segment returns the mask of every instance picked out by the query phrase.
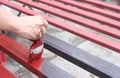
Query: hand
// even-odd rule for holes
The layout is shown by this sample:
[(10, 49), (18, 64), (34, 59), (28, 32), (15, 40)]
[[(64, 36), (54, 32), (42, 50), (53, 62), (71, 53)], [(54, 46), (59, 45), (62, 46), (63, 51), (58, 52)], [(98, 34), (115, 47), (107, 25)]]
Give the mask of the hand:
[(18, 17), (16, 21), (15, 19), (15, 22), (13, 24), (14, 28), (15, 26), (17, 30), (13, 30), (13, 32), (17, 34), (18, 36), (29, 39), (35, 40), (43, 37), (46, 32), (46, 29), (48, 25), (48, 22), (40, 16), (25, 16), (23, 17)]

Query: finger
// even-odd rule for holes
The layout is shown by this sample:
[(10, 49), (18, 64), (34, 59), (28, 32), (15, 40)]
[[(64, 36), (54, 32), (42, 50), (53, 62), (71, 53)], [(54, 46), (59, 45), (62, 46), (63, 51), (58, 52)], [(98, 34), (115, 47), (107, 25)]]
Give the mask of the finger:
[(38, 28), (40, 29), (37, 29), (35, 34), (37, 39), (40, 39), (42, 36), (41, 29), (43, 27)]
[(49, 24), (48, 23), (44, 18), (42, 18), (45, 28), (47, 28)]
[(43, 26), (41, 31), (43, 36), (44, 36), (46, 32), (47, 32), (45, 27)]
[(43, 36), (41, 32), (39, 34), (39, 38), (38, 39), (42, 38)]
[(33, 40), (37, 40), (38, 38), (38, 36), (36, 34), (32, 33), (30, 39)]
[(42, 38), (42, 25), (39, 29), (38, 35), (38, 39)]
[[(37, 36), (39, 35), (40, 31), (39, 29), (41, 28), (33, 28), (31, 32), (32, 33)], [(36, 27), (37, 27), (37, 26), (36, 25)]]
[(35, 28), (36, 29), (33, 29), (32, 33), (31, 31), (31, 36), (32, 40), (37, 40), (39, 37), (40, 30)]
[(41, 31), (39, 27), (37, 34), (37, 39), (40, 39), (42, 35), (41, 36)]

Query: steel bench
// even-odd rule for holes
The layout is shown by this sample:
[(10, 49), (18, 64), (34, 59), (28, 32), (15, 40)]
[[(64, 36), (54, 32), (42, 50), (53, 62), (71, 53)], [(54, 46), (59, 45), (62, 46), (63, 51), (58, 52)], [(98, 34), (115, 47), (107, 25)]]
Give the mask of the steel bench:
[(1, 65), (0, 66), (0, 78), (18, 78), (16, 77), (9, 71)]
[[(112, 10), (115, 10), (113, 11), (108, 10), (101, 9), (96, 7), (70, 0), (58, 0), (54, 1), (48, 0), (35, 0), (31, 1), (27, 0), (17, 0), (15, 1), (21, 3), (30, 7), (33, 7), (43, 11), (57, 16), (73, 22), (78, 24), (83, 25), (83, 26), (99, 32), (110, 36), (115, 38), (119, 40), (120, 38), (120, 15), (115, 12), (114, 11), (119, 11), (120, 11), (120, 9), (118, 6), (112, 5), (96, 0), (83, 0), (83, 2), (86, 2), (94, 5), (98, 5)], [(45, 48), (62, 57), (65, 59), (86, 70), (101, 78), (120, 78), (119, 71), (120, 73), (120, 69), (119, 67), (99, 58), (88, 53), (71, 45), (60, 40), (52, 36), (47, 34), (44, 39), (45, 43)], [(8, 37), (3, 34), (0, 37), (1, 41), (0, 42), (0, 49), (28, 69), (39, 77), (41, 77), (46, 78), (44, 77), (53, 78), (74, 78), (69, 74), (42, 58), (38, 59), (34, 63), (30, 64), (28, 62), (28, 50), (17, 42)], [(38, 13), (33, 10), (29, 9), (26, 8), (16, 4), (9, 1), (6, 1), (0, 0), (0, 4), (2, 4), (28, 15), (40, 15), (44, 17), (49, 23), (50, 24), (57, 27), (76, 35), (85, 39), (93, 42), (112, 50), (119, 53), (120, 51), (120, 43), (111, 40), (99, 35), (71, 25), (55, 19), (43, 14)], [(92, 21), (86, 20), (82, 18), (78, 18), (81, 16), (94, 21)], [(42, 6), (43, 5), (38, 4), (39, 2), (45, 4), (49, 6)], [(60, 10), (56, 10), (55, 8), (57, 8), (62, 9)], [(76, 15), (69, 14), (72, 13)], [(108, 68), (110, 68), (109, 70), (108, 72)], [(50, 6), (54, 8), (49, 7)], [(97, 22), (92, 22), (95, 21)]]

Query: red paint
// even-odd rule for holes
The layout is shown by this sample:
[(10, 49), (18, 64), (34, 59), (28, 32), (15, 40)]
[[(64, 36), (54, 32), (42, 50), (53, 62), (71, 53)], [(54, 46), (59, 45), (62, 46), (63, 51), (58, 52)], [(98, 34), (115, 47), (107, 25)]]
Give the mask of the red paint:
[(4, 65), (3, 66), (7, 63), (6, 56), (4, 52), (0, 50), (0, 65)]
[(95, 34), (84, 30), (77, 27), (73, 26), (70, 25), (55, 19), (39, 13), (33, 11), (22, 7), (17, 5), (13, 3), (11, 3), (8, 1), (3, 1), (1, 0), (0, 3), (1, 3), (10, 7), (17, 10), (29, 15), (37, 15), (35, 14), (43, 16), (49, 23), (57, 27), (72, 33), (80, 37), (87, 39), (103, 46), (113, 50), (117, 52), (120, 52), (120, 46), (119, 48), (120, 44), (119, 43), (112, 41), (103, 37), (99, 36)]
[[(30, 47), (29, 54), (29, 62), (31, 63), (40, 58), (41, 58), (42, 54), (43, 54), (44, 46), (44, 42), (42, 40), (38, 39), (37, 41), (36, 39)], [(35, 49), (36, 52), (34, 52)], [(41, 47), (43, 48), (38, 48)]]
[[(52, 1), (52, 2), (48, 0), (37, 0), (41, 3), (47, 4), (53, 6), (55, 6), (53, 7), (59, 8), (66, 11), (79, 15), (87, 18), (92, 19), (96, 21), (100, 22), (104, 24), (111, 25), (109, 26), (113, 27), (115, 26), (116, 28), (115, 24), (118, 25), (117, 28), (119, 28), (120, 30), (120, 26), (119, 24), (120, 22), (118, 22), (116, 21), (102, 16), (94, 14), (95, 13), (88, 13), (87, 11), (79, 10), (81, 9), (76, 9), (72, 7), (65, 5), (55, 1)], [(120, 39), (120, 32), (119, 30), (115, 30), (106, 26), (103, 27), (103, 25), (100, 25), (100, 24), (85, 20), (86, 19), (82, 19), (67, 13), (65, 13), (61, 11), (58, 11), (60, 12), (53, 10), (55, 9), (50, 9), (50, 11), (48, 10), (51, 14), (52, 13), (54, 12), (54, 15), (56, 12), (56, 15), (60, 15), (62, 17), (66, 19), (71, 20), (79, 24), (81, 24), (96, 31), (98, 31), (104, 33), (108, 35), (113, 36), (119, 39)], [(29, 2), (21, 1), (27, 4), (30, 4), (34, 7), (41, 9), (39, 5), (35, 4), (33, 6), (33, 4)], [(50, 8), (45, 7), (48, 9)], [(50, 12), (51, 11), (53, 12)]]
[[(6, 1), (0, 0), (0, 3), (8, 6), (14, 9), (22, 12), (29, 15), (40, 15), (44, 17), (49, 23), (57, 27), (72, 33), (76, 35), (85, 39), (87, 39), (103, 46), (113, 50), (117, 52), (120, 52), (120, 43), (115, 42), (100, 36), (90, 32), (84, 30), (77, 27), (73, 26), (70, 25), (55, 19), (42, 14), (36, 12), (22, 7), (22, 6), (17, 5), (8, 1)], [(3, 34), (0, 37), (0, 49), (4, 52), (10, 56), (25, 67), (35, 74), (40, 77), (44, 77), (44, 75), (40, 70), (42, 67), (42, 63), (43, 65), (44, 59), (42, 57), (38, 59), (38, 58), (33, 61), (35, 62), (29, 63), (29, 57), (30, 59), (29, 53), (30, 51), (26, 48), (14, 40), (8, 37)], [(102, 26), (95, 23), (90, 22), (79, 18), (75, 16), (61, 11), (57, 11), (53, 9), (50, 9), (46, 7), (41, 6), (36, 3), (34, 3), (30, 1), (20, 0), (16, 0), (22, 3), (29, 4), (27, 5), (33, 6), (39, 9), (41, 9), (47, 12), (49, 12), (56, 15), (69, 20), (72, 21), (77, 22), (75, 23), (81, 24), (85, 26), (95, 30), (106, 34), (117, 38), (120, 39), (120, 31), (118, 30), (114, 30), (110, 28), (106, 27), (102, 27)], [(78, 11), (74, 9), (72, 10), (64, 5), (57, 2), (54, 4), (56, 2), (50, 3), (49, 1), (41, 0), (40, 1), (45, 3), (56, 7), (59, 8), (66, 10), (73, 13), (78, 14), (85, 17), (101, 22), (107, 23), (105, 24), (109, 24), (113, 27), (117, 27), (116, 28), (120, 29), (120, 25), (119, 27), (120, 22), (119, 21), (112, 23), (113, 22), (112, 20), (102, 19), (102, 17), (100, 16), (93, 16), (92, 18), (91, 14), (86, 14), (88, 13), (81, 11), (83, 12), (78, 12)], [(76, 6), (81, 8), (88, 9), (88, 11), (90, 11), (101, 14), (106, 15), (110, 17), (114, 17), (113, 20), (116, 19), (120, 19), (120, 16), (116, 15), (118, 14), (113, 15), (114, 13), (109, 12), (107, 15), (106, 11), (101, 10), (94, 8), (89, 8), (89, 6), (84, 6), (74, 1), (62, 0), (59, 1), (61, 2), (68, 3), (68, 4)], [(118, 10), (118, 8), (114, 7), (115, 8)], [(5, 78), (3, 77), (2, 77), (0, 78)], [(89, 0), (85, 0), (87, 1)], [(92, 10), (93, 9), (95, 10)]]
[[(3, 65), (4, 66), (7, 62), (5, 53), (1, 50), (0, 51), (0, 65)], [(0, 35), (4, 33), (3, 31), (0, 31)]]
[(0, 49), (3, 51), (8, 55), (18, 62), (29, 70), (35, 74), (39, 77), (44, 77), (43, 73), (41, 72), (40, 71), (40, 70), (42, 66), (43, 61), (44, 63), (44, 59), (42, 58), (38, 59), (32, 63), (29, 63), (28, 59), (29, 59), (28, 55), (29, 57), (29, 50), (25, 47), (23, 46), (19, 43), (12, 39), (8, 37), (3, 34), (3, 35), (0, 36)]
[[(119, 21), (120, 19), (120, 18), (119, 14), (111, 12), (112, 11), (109, 11), (95, 7), (96, 6), (90, 6), (79, 2), (79, 3), (75, 1), (69, 0), (57, 0), (60, 2), (68, 4), (72, 6), (74, 6), (81, 9), (92, 12), (99, 14), (104, 16), (109, 17), (113, 19), (115, 19)], [(91, 0), (91, 1), (92, 1), (93, 0)]]
[[(82, 24), (83, 25), (94, 29), (94, 28), (94, 27), (92, 27), (90, 26), (97, 26), (101, 28), (98, 28), (99, 29), (103, 28), (103, 26), (100, 26), (100, 25), (90, 21), (80, 18), (77, 17), (79, 16), (72, 15), (68, 13), (62, 11), (56, 10), (52, 8), (44, 7), (46, 6), (41, 6), (38, 4), (30, 1), (18, 0), (16, 1), (26, 4), (30, 6), (32, 6), (36, 8), (40, 9), (46, 12), (48, 12), (52, 14), (56, 15), (69, 20), (75, 22), (79, 24)], [(70, 9), (75, 9), (73, 10), (71, 11), (77, 13), (80, 15), (88, 18), (93, 19), (96, 21), (103, 22), (101, 23), (106, 24), (112, 27), (114, 27), (120, 29), (120, 24), (119, 26), (120, 22), (107, 18), (96, 14), (85, 12), (87, 11), (82, 11), (82, 10), (78, 12), (78, 9), (76, 9), (70, 7), (68, 8), (66, 6), (62, 5), (65, 6), (63, 8), (66, 7), (66, 9), (67, 9), (70, 11)], [(63, 6), (59, 4), (56, 5), (60, 5), (61, 7)], [(52, 3), (50, 0), (51, 3), (49, 4), (53, 4)], [(43, 2), (42, 0), (40, 1)], [(95, 30), (96, 28), (97, 27), (95, 27)], [(109, 29), (108, 27), (107, 29)]]
[(0, 78), (17, 78), (17, 77), (5, 68), (1, 65), (0, 66)]
[(117, 11), (120, 11), (120, 10), (119, 6), (117, 6), (110, 4), (100, 1), (96, 0), (81, 0), (81, 1), (89, 3), (100, 6), (110, 9)]
[[(110, 3), (103, 2), (98, 0), (80, 0), (87, 3), (90, 3), (91, 4), (97, 5), (97, 6), (104, 7), (104, 8), (110, 9), (115, 11), (120, 11), (120, 9), (119, 6), (113, 5), (113, 4), (109, 4)], [(65, 1), (65, 0), (62, 0), (62, 1)], [(59, 0), (60, 2), (61, 0)], [(70, 1), (70, 0), (69, 0)], [(71, 1), (72, 1), (72, 0)]]

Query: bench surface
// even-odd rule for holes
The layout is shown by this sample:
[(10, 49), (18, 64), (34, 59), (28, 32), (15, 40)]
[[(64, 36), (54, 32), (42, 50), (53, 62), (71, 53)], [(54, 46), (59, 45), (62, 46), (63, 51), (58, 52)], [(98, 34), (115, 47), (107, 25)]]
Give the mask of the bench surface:
[[(115, 40), (120, 40), (120, 16), (117, 12), (119, 11), (120, 13), (120, 8), (117, 6), (105, 3), (98, 0), (80, 0), (83, 2), (78, 2), (71, 0), (58, 0), (54, 1), (48, 0), (35, 0), (34, 1), (18, 0), (15, 1), (24, 4), (24, 6), (28, 6), (30, 9), (20, 6), (13, 2), (0, 0), (0, 3), (4, 5), (8, 6), (16, 10), (28, 15), (40, 15), (44, 17), (49, 23), (50, 24), (57, 27), (74, 34), (85, 39), (93, 42), (112, 50), (119, 53), (120, 51), (120, 43)], [(84, 51), (64, 42), (49, 35), (46, 35), (45, 39), (45, 48), (66, 59), (73, 63), (98, 76), (101, 78), (120, 78), (120, 77), (118, 72), (120, 72), (120, 68), (114, 65), (95, 56), (91, 55)], [(23, 55), (18, 59), (15, 58), (18, 58), (17, 54), (11, 53), (14, 52), (15, 46), (13, 49), (9, 49), (7, 45), (4, 43), (9, 43), (9, 41), (5, 41), (0, 43), (0, 48), (19, 62), (30, 70), (32, 70), (32, 72), (39, 76), (41, 76), (41, 74), (37, 67), (35, 70), (34, 68), (35, 68), (33, 64), (33, 68), (34, 69), (30, 69), (31, 66), (27, 65), (26, 60), (25, 62), (21, 59), (27, 59), (27, 57), (25, 57), (29, 54), (25, 54), (26, 56), (24, 57), (24, 52)], [(63, 22), (49, 16), (36, 12), (32, 9), (31, 10), (32, 7), (54, 15), (64, 19), (68, 20), (84, 27), (86, 27), (93, 30), (111, 37), (115, 39), (114, 41), (110, 39), (95, 33), (93, 33), (84, 29), (79, 28), (81, 27), (76, 27), (71, 25), (68, 23)], [(102, 9), (96, 6), (104, 7)], [(47, 74), (47, 76), (51, 76), (52, 75), (48, 75), (49, 73)], [(106, 69), (110, 68), (109, 71)], [(21, 49), (24, 49), (20, 47), (18, 47)], [(5, 36), (6, 40), (8, 39)], [(27, 51), (25, 48), (24, 51)], [(69, 78), (71, 77), (67, 77), (65, 78)], [(21, 50), (20, 53), (22, 53)], [(46, 5), (48, 6), (43, 6)], [(56, 10), (59, 9), (61, 10)], [(38, 72), (40, 73), (35, 73)]]
[(14, 77), (16, 76), (14, 75), (9, 71), (1, 65), (0, 66), (0, 78), (16, 78), (18, 77)]

